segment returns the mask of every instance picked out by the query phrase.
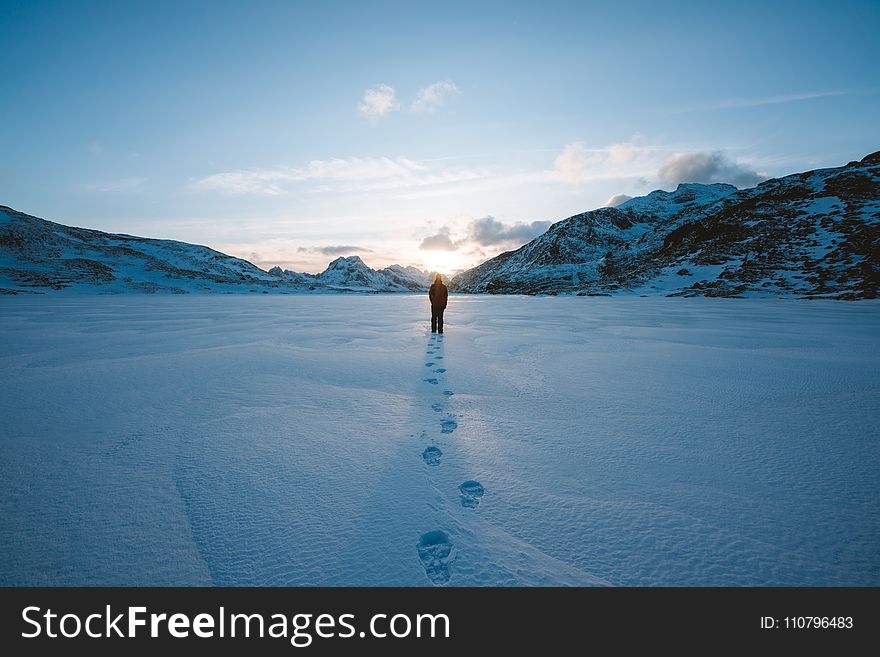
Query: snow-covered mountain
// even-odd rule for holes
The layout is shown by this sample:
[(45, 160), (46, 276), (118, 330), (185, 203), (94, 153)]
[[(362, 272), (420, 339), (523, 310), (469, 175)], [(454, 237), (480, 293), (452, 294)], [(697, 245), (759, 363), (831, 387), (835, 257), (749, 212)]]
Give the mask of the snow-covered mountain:
[(367, 266), (358, 255), (346, 257), (340, 257), (330, 263), (325, 271), (317, 275), (316, 279), (323, 285), (331, 289), (354, 290), (389, 290), (393, 291), (404, 290), (416, 291), (429, 289), (430, 283), (429, 278), (430, 274), (413, 267), (405, 268), (399, 265), (395, 265), (381, 270), (374, 270)]
[(238, 293), (259, 292), (293, 293), (350, 291), (363, 292), (399, 292), (428, 290), (430, 274), (413, 267), (392, 266), (378, 271), (370, 268), (358, 257), (339, 258), (331, 263), (325, 271), (316, 275), (287, 271), (277, 267), (267, 272), (247, 261), (224, 254), (207, 247), (169, 240), (150, 239), (62, 225), (0, 206), (0, 293), (10, 294), (60, 292), (71, 293), (93, 293), (162, 292), (173, 293), (206, 292)]
[(433, 273), (424, 271), (412, 266), (393, 265), (380, 270), (375, 270), (366, 265), (360, 257), (356, 256), (340, 257), (331, 262), (326, 270), (316, 275), (295, 272), (275, 267), (269, 270), (269, 274), (293, 285), (328, 291), (378, 292), (423, 291), (428, 289), (433, 278)]
[(425, 271), (413, 266), (392, 265), (379, 271), (391, 281), (396, 284), (411, 290), (418, 291), (427, 290), (430, 286), (436, 276), (436, 272), (431, 272)]
[(552, 225), (545, 233), (515, 251), (506, 252), (453, 278), (452, 287), (462, 292), (607, 294), (614, 293), (660, 294), (682, 296), (818, 296), (848, 299), (877, 297), (880, 271), (880, 151), (843, 167), (822, 169), (766, 181), (753, 188), (741, 190), (726, 184), (681, 184), (674, 192), (656, 191), (613, 208), (602, 208), (574, 216)]

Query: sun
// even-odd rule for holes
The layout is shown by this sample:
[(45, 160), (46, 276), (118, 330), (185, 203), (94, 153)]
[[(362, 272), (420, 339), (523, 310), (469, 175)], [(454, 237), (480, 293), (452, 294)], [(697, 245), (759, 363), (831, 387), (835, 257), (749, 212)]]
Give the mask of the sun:
[(418, 258), (423, 264), (423, 268), (433, 272), (437, 272), (445, 276), (449, 276), (466, 266), (464, 259), (461, 253), (455, 251), (437, 250), (420, 250), (418, 254)]

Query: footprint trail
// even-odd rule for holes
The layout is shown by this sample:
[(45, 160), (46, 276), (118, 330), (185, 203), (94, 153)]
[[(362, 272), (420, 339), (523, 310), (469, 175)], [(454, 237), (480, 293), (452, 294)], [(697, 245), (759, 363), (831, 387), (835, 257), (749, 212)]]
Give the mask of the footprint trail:
[[(416, 546), (419, 559), (429, 581), (434, 585), (446, 585), (452, 578), (451, 565), (455, 559), (455, 548), (446, 531), (437, 529), (423, 534)], [(425, 354), (431, 359), (424, 362), (424, 367), (433, 368), (432, 374), (445, 375), (447, 370), (440, 361), (444, 360), (442, 336), (435, 334), (430, 338)], [(459, 485), (460, 502), (463, 507), (474, 509), (478, 506), (485, 491), (483, 486), (477, 481), (468, 480)], [(429, 445), (421, 454), (424, 463), (428, 466), (436, 467), (441, 465), (442, 450), (434, 445)], [(446, 413), (448, 404), (446, 400), (455, 393), (450, 389), (443, 389), (439, 401), (431, 401), (431, 411), (439, 413)], [(440, 434), (452, 434), (459, 426), (453, 415), (447, 413), (440, 423)], [(439, 378), (429, 377), (421, 380), (432, 385), (439, 385)], [(427, 438), (426, 432), (422, 431), (419, 436), (422, 440)], [(433, 480), (433, 476), (428, 474), (429, 480)]]

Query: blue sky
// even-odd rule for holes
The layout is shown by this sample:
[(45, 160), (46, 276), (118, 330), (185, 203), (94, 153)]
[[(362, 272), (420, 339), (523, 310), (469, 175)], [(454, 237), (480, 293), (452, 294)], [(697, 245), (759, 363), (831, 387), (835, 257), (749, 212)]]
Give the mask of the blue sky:
[(879, 2), (463, 2), (0, 2), (0, 67), (4, 91), (0, 114), (0, 203), (62, 223), (205, 244), (266, 266), (318, 272), (336, 255), (358, 254), (373, 267), (397, 262), (452, 271), (519, 245), (553, 221), (603, 205), (616, 194), (640, 195), (684, 181), (725, 181), (747, 187), (764, 177), (841, 164), (880, 149)]

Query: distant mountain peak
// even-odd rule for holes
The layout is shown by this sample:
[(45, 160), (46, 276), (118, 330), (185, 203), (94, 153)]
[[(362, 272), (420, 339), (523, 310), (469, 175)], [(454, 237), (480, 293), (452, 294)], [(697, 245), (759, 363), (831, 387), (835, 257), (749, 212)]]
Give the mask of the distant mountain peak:
[(361, 258), (362, 257), (356, 255), (342, 256), (338, 257), (329, 263), (327, 269), (341, 269), (355, 267), (368, 267)]

